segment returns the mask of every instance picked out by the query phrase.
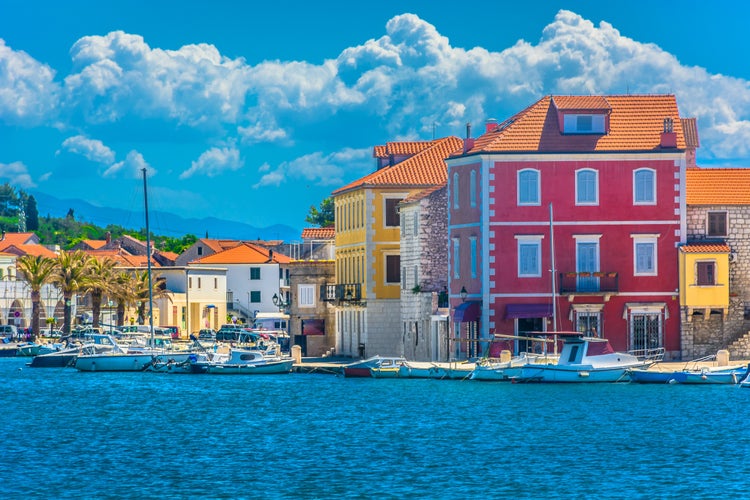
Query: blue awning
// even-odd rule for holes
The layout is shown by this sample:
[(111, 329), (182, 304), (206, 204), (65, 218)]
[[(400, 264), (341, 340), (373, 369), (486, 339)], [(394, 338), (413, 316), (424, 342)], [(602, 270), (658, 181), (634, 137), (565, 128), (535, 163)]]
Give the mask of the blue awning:
[(544, 304), (533, 303), (529, 304), (506, 304), (505, 319), (522, 318), (536, 318), (553, 317), (552, 304)]
[(453, 310), (453, 322), (459, 323), (476, 321), (479, 319), (481, 312), (481, 301), (467, 301), (469, 302), (464, 302), (458, 306)]

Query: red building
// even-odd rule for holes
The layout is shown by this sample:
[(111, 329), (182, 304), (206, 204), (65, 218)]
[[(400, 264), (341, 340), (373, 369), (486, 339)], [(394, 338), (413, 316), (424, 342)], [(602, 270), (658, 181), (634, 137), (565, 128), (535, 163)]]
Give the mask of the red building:
[[(664, 346), (668, 357), (680, 357), (680, 328), (677, 244), (685, 242), (685, 170), (694, 150), (686, 140), (674, 95), (620, 95), (616, 96), (547, 96), (502, 123), (488, 122), (485, 133), (476, 139), (466, 139), (463, 153), (448, 159), (449, 226), (449, 271), (452, 320), (456, 335), (464, 339), (486, 339), (495, 333), (520, 335), (542, 331), (579, 331), (609, 339), (615, 349), (624, 351)], [(481, 355), (488, 342), (458, 342), (455, 352), (460, 358)], [(518, 351), (528, 347), (518, 340), (505, 347)]]

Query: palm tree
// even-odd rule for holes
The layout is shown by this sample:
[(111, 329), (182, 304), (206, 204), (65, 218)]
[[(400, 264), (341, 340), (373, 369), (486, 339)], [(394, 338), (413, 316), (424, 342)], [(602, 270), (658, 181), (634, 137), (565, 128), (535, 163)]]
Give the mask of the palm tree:
[(113, 277), (113, 286), (110, 292), (112, 298), (116, 300), (117, 304), (117, 327), (123, 326), (125, 317), (125, 311), (128, 306), (134, 305), (136, 300), (135, 294), (134, 275), (126, 271), (120, 271)]
[(78, 250), (74, 251), (62, 251), (58, 258), (58, 265), (53, 276), (52, 282), (58, 286), (62, 293), (64, 304), (64, 315), (63, 332), (69, 334), (71, 329), (71, 301), (73, 294), (86, 288), (90, 280), (88, 271), (92, 258), (83, 251)]
[[(146, 306), (149, 300), (149, 292), (148, 271), (136, 271), (135, 276), (135, 286), (134, 293), (138, 306), (138, 323), (142, 325), (146, 319)], [(154, 299), (163, 297), (167, 297), (171, 298), (168, 293), (163, 287), (163, 282), (157, 274), (152, 280), (152, 295)], [(153, 312), (149, 311), (150, 315)]]
[(92, 258), (88, 270), (89, 274), (88, 279), (89, 281), (85, 287), (86, 291), (91, 294), (92, 303), (93, 327), (95, 328), (99, 326), (99, 319), (101, 308), (101, 304), (103, 295), (111, 295), (111, 291), (114, 287), (114, 269), (117, 263), (111, 258), (106, 257), (102, 259)]
[(51, 282), (57, 265), (56, 261), (48, 257), (28, 255), (25, 255), (18, 258), (16, 265), (18, 271), (22, 273), (24, 279), (31, 289), (32, 313), (31, 325), (32, 333), (32, 341), (35, 341), (39, 333), (39, 325), (41, 294), (41, 290), (44, 285)]

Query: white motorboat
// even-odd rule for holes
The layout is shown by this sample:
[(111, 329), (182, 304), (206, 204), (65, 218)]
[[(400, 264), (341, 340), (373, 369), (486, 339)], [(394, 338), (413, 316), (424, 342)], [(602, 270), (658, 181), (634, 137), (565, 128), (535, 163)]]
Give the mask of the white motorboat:
[(662, 360), (664, 353), (664, 348), (652, 349), (638, 355), (631, 353), (614, 351), (607, 340), (594, 337), (584, 337), (580, 332), (552, 332), (548, 335), (556, 335), (564, 338), (564, 343), (557, 364), (527, 364), (522, 367), (519, 375), (511, 378), (512, 382), (565, 382), (570, 383), (593, 382), (616, 382), (629, 380), (628, 369), (643, 368)]
[(227, 354), (215, 353), (211, 356), (190, 361), (192, 373), (229, 374), (276, 374), (291, 373), (293, 366), (293, 358), (267, 356), (263, 351), (256, 349), (249, 349), (231, 348)]

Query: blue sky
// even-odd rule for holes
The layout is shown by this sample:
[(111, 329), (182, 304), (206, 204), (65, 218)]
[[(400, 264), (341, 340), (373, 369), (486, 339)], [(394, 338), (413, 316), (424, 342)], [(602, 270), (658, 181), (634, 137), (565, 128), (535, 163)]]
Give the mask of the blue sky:
[[(372, 146), (395, 140), (423, 140), (450, 135), (465, 136), (465, 123), (471, 123), (476, 136), (487, 118), (504, 119), (547, 94), (675, 93), (682, 116), (697, 117), (701, 142), (698, 165), (750, 167), (750, 71), (746, 22), (750, 4), (726, 1), (630, 2), (488, 2), (477, 4), (434, 1), (325, 2), (147, 1), (66, 1), (0, 0), (0, 182), (66, 199), (83, 198), (96, 205), (140, 211), (140, 168), (149, 169), (149, 208), (191, 217), (211, 216), (264, 227), (279, 223), (302, 229), (307, 211), (337, 188), (373, 170)], [(151, 228), (160, 234), (169, 234), (169, 228)]]

